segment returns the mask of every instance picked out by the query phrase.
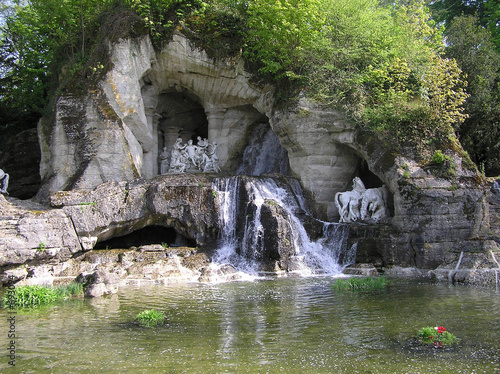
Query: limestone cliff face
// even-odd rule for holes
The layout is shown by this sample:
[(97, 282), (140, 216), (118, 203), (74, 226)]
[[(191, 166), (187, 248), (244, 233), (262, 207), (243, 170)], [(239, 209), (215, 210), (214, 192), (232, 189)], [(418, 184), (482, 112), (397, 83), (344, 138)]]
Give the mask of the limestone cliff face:
[(53, 192), (78, 188), (93, 188), (108, 180), (129, 181), (138, 177), (151, 178), (158, 175), (158, 153), (164, 146), (171, 147), (179, 135), (185, 141), (196, 136), (208, 137), (209, 142), (218, 142), (218, 153), (223, 170), (234, 172), (240, 163), (245, 145), (249, 142), (248, 135), (257, 124), (267, 121), (289, 154), (291, 172), (300, 178), (304, 186), (314, 197), (321, 215), (324, 219), (336, 219), (337, 213), (333, 200), (335, 193), (347, 189), (359, 166), (360, 157), (344, 143), (351, 143), (355, 131), (353, 125), (345, 121), (340, 113), (320, 108), (302, 100), (298, 107), (286, 111), (273, 109), (273, 88), (252, 85), (250, 74), (243, 69), (243, 60), (237, 59), (215, 62), (202, 51), (194, 49), (185, 37), (177, 33), (173, 39), (162, 51), (155, 53), (148, 38), (128, 39), (114, 45), (111, 59), (114, 66), (98, 89), (80, 98), (65, 93), (57, 101), (54, 118), (42, 120), (39, 130), (42, 152), (41, 172), (42, 184), (38, 197), (44, 200)]
[[(46, 201), (50, 195), (62, 190), (93, 189), (105, 182), (115, 199), (123, 202), (133, 194), (166, 194), (166, 187), (162, 183), (128, 186), (129, 182), (141, 178), (149, 180), (158, 176), (158, 153), (164, 147), (170, 148), (179, 136), (185, 142), (199, 136), (217, 144), (222, 170), (228, 173), (236, 172), (252, 130), (262, 123), (268, 123), (288, 153), (291, 174), (299, 179), (315, 208), (315, 215), (323, 220), (336, 221), (339, 215), (333, 202), (335, 193), (350, 190), (352, 178), (364, 172), (371, 179), (388, 187), (391, 195), (391, 216), (385, 223), (385, 231), (378, 230), (377, 238), (359, 237), (361, 262), (377, 258), (383, 266), (411, 266), (428, 269), (456, 264), (462, 252), (479, 252), (488, 255), (492, 249), (482, 239), (487, 238), (492, 201), (484, 187), (476, 183), (475, 176), (460, 167), (461, 159), (454, 157), (456, 167), (454, 181), (436, 177), (431, 171), (411, 160), (396, 155), (378, 139), (361, 131), (337, 111), (322, 107), (304, 97), (292, 108), (278, 109), (273, 106), (273, 87), (254, 85), (239, 58), (215, 62), (203, 52), (192, 47), (185, 37), (177, 33), (161, 52), (154, 50), (148, 37), (122, 40), (113, 46), (111, 59), (114, 67), (96, 89), (78, 97), (67, 93), (58, 98), (54, 117), (41, 122), (39, 128), (42, 155), (41, 168), (42, 186), (37, 197)], [(90, 248), (97, 241), (116, 234), (120, 230), (132, 231), (167, 216), (175, 227), (175, 220), (192, 223), (192, 227), (177, 225), (176, 230), (200, 243), (210, 239), (211, 228), (215, 227), (208, 211), (199, 216), (190, 216), (187, 205), (173, 214), (167, 198), (148, 207), (121, 206), (127, 212), (126, 219), (115, 217), (116, 211), (99, 211), (99, 205), (81, 206), (90, 195), (73, 204), (63, 193), (58, 193), (51, 202), (76, 218), (70, 211), (84, 210), (84, 214), (74, 220), (80, 237), (88, 236), (88, 242), (80, 244)], [(169, 190), (173, 195), (191, 193), (190, 181), (187, 186)], [(140, 208), (149, 210), (140, 214)]]

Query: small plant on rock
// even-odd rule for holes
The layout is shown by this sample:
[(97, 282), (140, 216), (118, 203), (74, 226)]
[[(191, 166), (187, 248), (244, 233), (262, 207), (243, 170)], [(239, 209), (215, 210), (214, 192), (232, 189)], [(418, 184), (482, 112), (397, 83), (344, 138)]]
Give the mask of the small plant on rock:
[(436, 348), (440, 348), (452, 345), (460, 340), (453, 334), (447, 331), (442, 325), (438, 327), (425, 327), (419, 330), (417, 335), (418, 340), (425, 344), (431, 344)]
[(162, 323), (163, 322), (165, 317), (163, 313), (154, 309), (150, 309), (152, 310), (146, 310), (139, 313), (136, 318), (139, 323), (141, 326), (150, 327), (154, 327)]

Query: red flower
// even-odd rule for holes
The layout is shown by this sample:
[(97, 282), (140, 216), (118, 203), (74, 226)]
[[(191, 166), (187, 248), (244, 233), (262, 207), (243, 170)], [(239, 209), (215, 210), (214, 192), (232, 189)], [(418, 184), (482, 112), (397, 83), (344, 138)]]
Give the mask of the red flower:
[(438, 329), (438, 333), (442, 334), (443, 333), (447, 330), (442, 326), (439, 326)]

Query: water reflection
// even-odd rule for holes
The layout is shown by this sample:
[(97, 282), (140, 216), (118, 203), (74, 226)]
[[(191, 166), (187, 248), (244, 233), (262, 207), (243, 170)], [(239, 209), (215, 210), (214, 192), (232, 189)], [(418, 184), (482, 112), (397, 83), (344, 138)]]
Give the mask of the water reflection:
[[(16, 373), (82, 373), (86, 372), (155, 373), (161, 372), (182, 373), (357, 373), (361, 372), (380, 373), (459, 372), (496, 373), (500, 359), (500, 297), (496, 291), (408, 282), (396, 283), (387, 290), (373, 294), (338, 293), (331, 290), (332, 279), (326, 278), (299, 279), (282, 279), (212, 285), (192, 284), (121, 289), (114, 297), (72, 302), (37, 311), (18, 313), (19, 338), (17, 367), (9, 368), (5, 359), (0, 362), (0, 371)], [(412, 346), (411, 338), (421, 326), (443, 324), (463, 340), (457, 348), (443, 350), (423, 349)], [(162, 310), (167, 315), (168, 325), (153, 329), (142, 328), (132, 322), (138, 312), (151, 308)], [(7, 314), (2, 310), (2, 319)]]

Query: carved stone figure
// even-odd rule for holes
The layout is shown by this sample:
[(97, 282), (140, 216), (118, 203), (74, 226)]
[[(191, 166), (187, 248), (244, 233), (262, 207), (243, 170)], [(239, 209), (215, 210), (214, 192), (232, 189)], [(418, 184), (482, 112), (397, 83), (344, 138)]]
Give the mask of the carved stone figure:
[(168, 172), (170, 167), (169, 157), (170, 155), (167, 149), (167, 147), (164, 147), (162, 152), (159, 157), (160, 161), (160, 174), (164, 174)]
[(339, 211), (340, 217), (340, 222), (353, 222), (360, 221), (377, 223), (381, 220), (387, 217), (387, 200), (389, 191), (385, 185), (378, 188), (366, 189), (363, 183), (359, 177), (353, 179), (353, 191), (340, 192), (335, 195), (335, 203)]
[(186, 167), (189, 161), (188, 160), (184, 154), (180, 154), (174, 161), (170, 166), (170, 168), (169, 172), (176, 173), (181, 173), (185, 172)]
[(354, 222), (360, 219), (360, 200), (362, 194), (366, 189), (363, 183), (359, 177), (355, 177), (353, 180), (353, 191), (340, 192), (335, 195), (335, 203), (338, 209), (340, 216), (340, 222)]
[(199, 135), (197, 138), (197, 146), (203, 149), (204, 152), (205, 150), (205, 148), (209, 145), (208, 140), (209, 139), (204, 138), (202, 139)]
[(387, 216), (386, 205), (387, 201), (388, 191), (387, 187), (384, 184), (384, 186), (377, 188), (368, 189), (362, 193), (361, 200), (361, 206), (360, 210), (361, 218), (364, 222), (370, 220), (376, 223)]
[(179, 136), (176, 141), (173, 147), (171, 154), (170, 167), (169, 171), (171, 172), (175, 172), (177, 171), (173, 169), (178, 165), (178, 159), (181, 155), (182, 151), (185, 149), (186, 145), (181, 144), (182, 140)]
[(189, 140), (187, 144), (181, 145), (182, 140), (179, 137), (173, 147), (171, 155), (169, 172), (174, 173), (181, 173), (192, 170), (198, 170), (204, 172), (220, 172), (219, 161), (217, 153), (217, 143), (210, 144), (206, 138), (197, 137), (198, 143), (194, 145), (192, 140)]
[(210, 145), (206, 148), (208, 148), (207, 154), (209, 158), (209, 161), (208, 166), (206, 166), (204, 171), (212, 171), (219, 172), (220, 170), (219, 163), (219, 159), (217, 153), (217, 143), (214, 141), (212, 145)]
[[(200, 158), (198, 152), (199, 147), (195, 145), (193, 145), (193, 141), (192, 142), (191, 138), (185, 148), (184, 155), (192, 164), (192, 167), (195, 168), (199, 169), (200, 167)], [(187, 166), (186, 164), (187, 168), (187, 169), (191, 169), (192, 168)]]
[(1, 168), (0, 171), (0, 193), (9, 195), (8, 194), (7, 190), (9, 181), (9, 174), (5, 173)]

